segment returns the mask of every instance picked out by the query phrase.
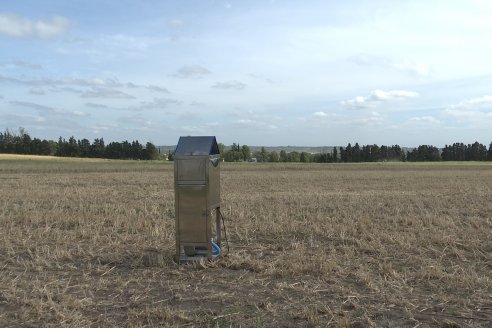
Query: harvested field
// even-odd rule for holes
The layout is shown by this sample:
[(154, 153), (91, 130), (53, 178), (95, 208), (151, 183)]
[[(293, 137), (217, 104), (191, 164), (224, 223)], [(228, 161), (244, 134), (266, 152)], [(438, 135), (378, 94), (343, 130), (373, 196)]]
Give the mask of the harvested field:
[(174, 249), (174, 196), (172, 163), (124, 161), (67, 161), (38, 158), (0, 159), (0, 327), (43, 326), (63, 327), (108, 326), (315, 327), (380, 327), (490, 327), (492, 323), (492, 165), (379, 163), (375, 164), (223, 164), (221, 178), (223, 207), (231, 250), (228, 256), (213, 263), (177, 266), (172, 260)]

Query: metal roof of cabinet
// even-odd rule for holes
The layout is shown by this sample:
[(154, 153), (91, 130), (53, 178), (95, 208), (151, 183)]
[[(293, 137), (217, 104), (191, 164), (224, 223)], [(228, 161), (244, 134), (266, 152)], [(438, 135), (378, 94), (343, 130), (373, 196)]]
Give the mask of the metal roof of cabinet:
[(187, 136), (185, 137), (180, 137), (180, 138), (175, 151), (175, 157), (190, 156), (218, 155), (220, 154), (218, 145), (215, 136)]

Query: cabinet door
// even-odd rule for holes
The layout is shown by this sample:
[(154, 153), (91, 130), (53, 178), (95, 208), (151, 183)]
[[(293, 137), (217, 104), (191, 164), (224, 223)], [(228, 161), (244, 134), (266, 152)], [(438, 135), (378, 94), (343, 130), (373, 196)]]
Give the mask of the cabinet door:
[(177, 174), (176, 178), (178, 183), (187, 183), (191, 184), (200, 183), (206, 183), (206, 165), (208, 162), (208, 157), (203, 158), (189, 159), (187, 160), (181, 159), (174, 161), (177, 168)]
[(181, 242), (200, 243), (204, 243), (208, 242), (207, 238), (208, 224), (208, 219), (206, 201), (206, 185), (189, 185), (181, 186), (177, 185), (177, 196), (178, 221), (179, 237)]

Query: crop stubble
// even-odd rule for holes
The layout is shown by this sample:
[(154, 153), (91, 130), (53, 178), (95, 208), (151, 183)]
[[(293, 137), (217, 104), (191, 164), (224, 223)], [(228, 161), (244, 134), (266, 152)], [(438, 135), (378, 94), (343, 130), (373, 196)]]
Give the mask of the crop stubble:
[(492, 323), (492, 165), (326, 164), (222, 164), (221, 190), (231, 254), (213, 263), (177, 266), (172, 260), (174, 249), (174, 197), (172, 164), (119, 161), (85, 162), (5, 159), (0, 161), (0, 326), (183, 326), (314, 326), (462, 326), (485, 327)]

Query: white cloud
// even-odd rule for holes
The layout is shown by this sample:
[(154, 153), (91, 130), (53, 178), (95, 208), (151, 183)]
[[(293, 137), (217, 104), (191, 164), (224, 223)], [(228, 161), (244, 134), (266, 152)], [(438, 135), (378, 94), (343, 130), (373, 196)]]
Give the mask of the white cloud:
[(132, 114), (134, 115), (130, 115), (118, 118), (118, 121), (131, 126), (135, 126), (136, 125), (140, 127), (144, 127), (148, 128), (153, 126), (154, 125), (155, 125), (152, 121), (146, 118), (141, 114)]
[(179, 69), (174, 75), (174, 76), (182, 78), (200, 78), (207, 75), (211, 74), (211, 72), (207, 69), (201, 66), (197, 65), (187, 65), (189, 66), (184, 66)]
[(443, 113), (459, 122), (464, 123), (469, 123), (473, 124), (477, 127), (483, 125), (487, 125), (490, 127), (492, 123), (492, 112), (472, 111), (455, 110), (451, 109), (447, 109)]
[(92, 126), (92, 132), (95, 134), (99, 134), (103, 132), (109, 131), (113, 129), (117, 128), (117, 126), (113, 124), (114, 125), (108, 124), (98, 124), (94, 126)]
[(344, 116), (337, 113), (336, 113), (321, 111), (317, 111), (305, 116), (301, 116), (296, 118), (301, 122), (304, 122), (310, 124), (310, 126), (326, 126), (326, 124), (337, 122), (337, 123), (341, 123), (345, 118)]
[(395, 100), (401, 100), (418, 97), (418, 93), (412, 91), (400, 90), (393, 90), (387, 91), (376, 89), (371, 92), (368, 96), (358, 96), (354, 98), (349, 100), (345, 100), (340, 102), (341, 105), (350, 109), (363, 109), (376, 107), (377, 104), (384, 102)]
[(35, 103), (24, 101), (11, 101), (10, 103), (15, 106), (30, 108), (40, 111), (55, 111), (55, 109), (51, 107), (42, 105)]
[(397, 63), (393, 63), (393, 65), (392, 65), (395, 69), (403, 71), (420, 76), (426, 77), (429, 76), (429, 75), (431, 71), (429, 65), (424, 63), (411, 61), (405, 61), (403, 62)]
[(124, 99), (135, 99), (136, 97), (115, 89), (98, 87), (93, 87), (91, 90), (83, 92), (81, 95), (82, 98), (103, 98)]
[(33, 21), (28, 19), (11, 13), (0, 13), (0, 34), (16, 38), (36, 38), (45, 39), (57, 37), (65, 33), (71, 25), (72, 23), (69, 19), (60, 16), (56, 16), (50, 21), (41, 21), (43, 20)]
[(174, 28), (179, 28), (183, 26), (184, 24), (183, 20), (179, 19), (173, 19), (169, 21), (169, 25)]
[(71, 111), (63, 110), (48, 106), (43, 105), (36, 103), (25, 101), (11, 101), (10, 104), (14, 106), (27, 108), (34, 109), (39, 115), (37, 116), (33, 116), (38, 123), (42, 123), (46, 128), (47, 126), (67, 129), (74, 128), (80, 126), (79, 123), (81, 117), (89, 117), (91, 114), (80, 111)]
[(237, 120), (235, 123), (248, 126), (252, 125), (256, 122), (255, 121), (248, 119), (239, 119), (241, 120)]
[(32, 22), (28, 20), (13, 14), (2, 13), (0, 16), (0, 34), (6, 35), (12, 37), (20, 37), (20, 38), (32, 35)]
[(121, 34), (107, 35), (108, 34), (101, 35), (95, 40), (99, 45), (94, 48), (85, 50), (88, 55), (103, 56), (107, 56), (115, 50), (120, 48), (120, 51), (131, 51), (132, 53), (146, 51), (154, 43), (154, 39), (152, 38), (141, 36), (135, 36), (128, 34), (123, 34), (119, 33)]
[(71, 113), (76, 116), (83, 117), (89, 116), (91, 115), (85, 112), (79, 111), (75, 110), (77, 111), (72, 111)]
[(369, 114), (371, 115), (358, 119), (354, 120), (356, 121), (357, 125), (361, 124), (366, 126), (381, 125), (385, 120), (383, 116), (379, 113), (374, 111)]
[[(188, 122), (193, 121), (200, 121), (201, 119), (200, 114), (197, 113), (192, 111), (186, 111), (184, 112), (180, 112), (177, 116), (179, 120)], [(173, 114), (175, 114), (174, 112)]]
[(488, 95), (484, 96), (463, 101), (457, 104), (450, 106), (450, 109), (455, 110), (474, 110), (491, 109), (492, 111), (492, 96)]
[(165, 98), (154, 98), (152, 101), (148, 102), (141, 102), (138, 106), (127, 108), (130, 110), (134, 110), (139, 111), (143, 110), (162, 109), (166, 108), (170, 106), (174, 105), (178, 106), (181, 105), (181, 102), (175, 99)]
[(492, 123), (492, 96), (488, 95), (476, 98), (472, 98), (450, 106), (445, 110), (444, 109), (444, 114), (454, 119), (459, 122), (464, 123), (471, 123), (479, 126)]
[(37, 21), (35, 24), (35, 34), (42, 38), (50, 38), (58, 36), (64, 33), (69, 27), (72, 23), (68, 19), (63, 17), (57, 16), (51, 22)]
[(328, 114), (324, 112), (316, 112), (312, 114), (314, 115), (312, 116), (321, 118), (328, 117)]
[(206, 104), (202, 102), (194, 101), (193, 101), (188, 105), (192, 106), (201, 107), (206, 107)]
[(441, 121), (432, 116), (421, 116), (417, 117), (413, 117), (408, 120), (412, 122), (426, 123), (433, 124), (437, 124), (441, 123)]
[(50, 88), (49, 91), (56, 92), (67, 92), (77, 94), (81, 94), (84, 92), (81, 90), (70, 87), (55, 87), (57, 86)]
[(37, 70), (42, 69), (42, 66), (38, 64), (35, 64), (20, 60), (16, 60), (12, 63), (17, 67), (30, 69)]
[(107, 105), (95, 103), (86, 103), (85, 105), (88, 107), (100, 109), (105, 109), (110, 108)]
[(274, 84), (276, 82), (271, 79), (262, 75), (261, 75), (250, 73), (249, 76), (250, 77), (254, 79), (259, 80), (263, 82), (266, 82), (270, 84)]
[(418, 93), (412, 91), (400, 90), (385, 91), (377, 89), (373, 91), (369, 97), (370, 100), (383, 101), (397, 99), (413, 98), (418, 96)]
[(383, 56), (377, 56), (365, 54), (357, 54), (359, 55), (352, 56), (348, 58), (349, 61), (362, 66), (373, 66), (383, 68), (387, 68), (407, 73), (411, 75), (414, 75), (426, 77), (430, 74), (430, 68), (427, 64), (420, 62), (409, 60), (395, 61)]
[(168, 93), (166, 94), (171, 93), (165, 88), (153, 85), (151, 85), (147, 86), (147, 88), (148, 90), (162, 93)]
[(230, 80), (232, 81), (221, 82), (217, 82), (214, 86), (213, 84), (212, 88), (220, 89), (233, 90), (243, 90), (247, 85), (241, 82), (235, 80)]
[(29, 91), (30, 94), (35, 95), (44, 95), (45, 93), (44, 89), (40, 87), (32, 87)]
[(217, 122), (208, 122), (203, 124), (197, 125), (179, 125), (176, 127), (171, 128), (174, 129), (180, 133), (184, 133), (190, 135), (207, 135), (212, 134), (216, 132), (217, 128), (220, 124)]
[(0, 75), (0, 82), (17, 83), (18, 83), (22, 84), (22, 80), (21, 80), (14, 78), (2, 75)]
[(75, 78), (49, 79), (51, 78), (33, 79), (29, 80), (25, 79), (14, 78), (6, 76), (0, 75), (0, 82), (2, 81), (12, 83), (35, 86), (64, 86), (69, 85), (85, 87), (99, 87), (103, 86), (110, 87), (121, 87), (125, 85), (114, 79), (109, 79), (93, 78), (91, 79)]
[(372, 107), (373, 103), (369, 102), (368, 97), (358, 96), (357, 96), (353, 99), (349, 100), (341, 101), (341, 105), (347, 107), (354, 109), (361, 109), (369, 107)]
[(236, 127), (252, 129), (261, 130), (274, 130), (278, 128), (276, 125), (264, 122), (264, 121), (253, 120), (249, 119), (240, 119), (233, 122)]
[(128, 82), (124, 83), (120, 82), (115, 78), (71, 78), (73, 77), (57, 79), (44, 78), (38, 79), (22, 79), (1, 75), (0, 76), (0, 82), (5, 82), (39, 87), (46, 86), (56, 87), (57, 89), (52, 91), (64, 91), (76, 93), (81, 93), (83, 91), (64, 86), (92, 87), (90, 88), (126, 88), (133, 89), (140, 88), (155, 92), (166, 93), (171, 93), (165, 87), (153, 85), (139, 85), (132, 82)]
[(18, 125), (25, 126), (34, 125), (36, 126), (40, 124), (46, 122), (46, 119), (43, 117), (32, 115), (15, 114), (9, 113), (0, 113), (0, 117), (2, 121), (3, 122), (8, 126), (20, 126)]

